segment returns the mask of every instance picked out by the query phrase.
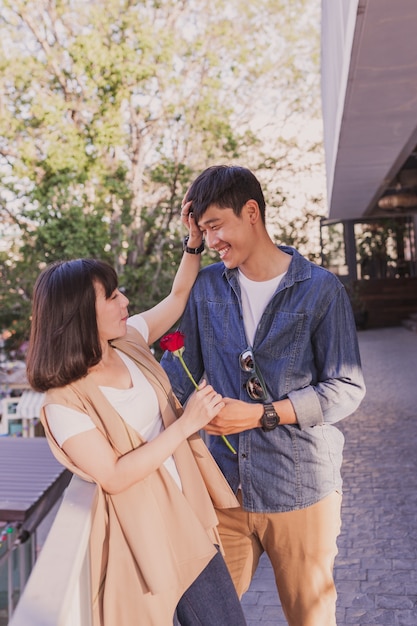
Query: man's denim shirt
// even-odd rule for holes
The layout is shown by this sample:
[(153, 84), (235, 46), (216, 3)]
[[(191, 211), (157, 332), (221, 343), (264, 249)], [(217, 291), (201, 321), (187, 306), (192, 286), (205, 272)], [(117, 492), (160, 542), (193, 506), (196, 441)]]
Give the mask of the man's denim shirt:
[[(211, 437), (210, 450), (235, 492), (241, 485), (244, 508), (249, 511), (268, 512), (288, 511), (309, 506), (336, 490), (342, 492), (341, 468), (344, 437), (334, 423), (355, 411), (365, 394), (355, 325), (351, 307), (345, 290), (338, 278), (327, 270), (308, 261), (292, 248), (281, 246), (281, 250), (293, 255), (288, 271), (265, 310), (256, 332), (253, 348), (256, 363), (263, 376), (271, 401), (290, 398), (297, 417), (298, 425), (281, 425), (269, 432), (255, 428), (227, 437), (238, 453), (234, 456), (220, 437)], [(248, 346), (243, 321), (239, 281), (236, 269), (227, 270), (221, 261), (202, 269), (194, 286), (179, 328), (185, 335), (184, 359), (195, 379), (200, 380), (204, 376), (213, 387), (224, 396), (251, 402), (244, 383), (251, 375), (240, 370), (239, 355)], [(177, 357), (165, 352), (161, 362), (170, 378), (176, 394), (183, 403), (194, 390)]]

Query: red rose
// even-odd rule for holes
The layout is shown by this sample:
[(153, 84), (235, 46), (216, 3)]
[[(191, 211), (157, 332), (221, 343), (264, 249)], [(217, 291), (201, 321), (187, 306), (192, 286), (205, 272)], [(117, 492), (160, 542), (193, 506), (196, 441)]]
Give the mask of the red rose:
[[(166, 350), (172, 352), (177, 357), (178, 357), (186, 373), (197, 391), (199, 388), (197, 382), (195, 381), (184, 360), (183, 356), (185, 341), (185, 336), (180, 330), (166, 335), (160, 339), (160, 346), (162, 350)], [(234, 455), (236, 451), (225, 436), (222, 434), (222, 439)]]
[(161, 349), (170, 351), (171, 352), (175, 352), (180, 349), (184, 348), (184, 342), (185, 336), (181, 331), (177, 331), (172, 333), (168, 334), (161, 338), (160, 345)]

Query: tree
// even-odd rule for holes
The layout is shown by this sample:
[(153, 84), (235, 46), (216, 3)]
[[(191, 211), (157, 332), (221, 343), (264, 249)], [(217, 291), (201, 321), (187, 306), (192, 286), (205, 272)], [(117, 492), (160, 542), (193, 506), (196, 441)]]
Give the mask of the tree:
[(24, 293), (24, 302), (30, 302), (33, 280), (44, 264), (59, 258), (93, 256), (107, 259), (115, 265), (135, 310), (145, 309), (167, 293), (181, 251), (179, 213), (181, 198), (194, 174), (213, 162), (242, 162), (261, 174), (278, 173), (287, 164), (287, 147), (294, 141), (279, 135), (278, 157), (267, 159), (274, 144), (264, 142), (258, 114), (263, 100), (270, 93), (280, 105), (267, 113), (286, 124), (289, 111), (297, 115), (317, 101), (317, 54), (318, 30), (310, 25), (311, 3), (306, 0), (259, 0), (249, 3), (238, 0), (104, 0), (4, 0), (1, 8), (2, 46), (0, 61), (0, 174), (3, 187), (1, 213), (19, 228), (21, 246), (8, 255), (0, 268), (0, 303), (8, 312), (2, 321), (23, 319), (27, 328), (27, 309), (16, 306), (16, 293)]

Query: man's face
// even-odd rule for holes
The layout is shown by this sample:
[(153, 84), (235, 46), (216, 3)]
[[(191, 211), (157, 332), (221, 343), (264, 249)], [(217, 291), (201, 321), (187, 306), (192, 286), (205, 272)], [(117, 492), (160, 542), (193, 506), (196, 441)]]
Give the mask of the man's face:
[(216, 205), (210, 205), (201, 217), (198, 223), (199, 228), (203, 233), (206, 243), (210, 249), (216, 250), (227, 268), (231, 269), (243, 265), (248, 257), (254, 244), (256, 243), (251, 220), (251, 210), (247, 202), (242, 209), (241, 215), (237, 217), (232, 208), (221, 208)]

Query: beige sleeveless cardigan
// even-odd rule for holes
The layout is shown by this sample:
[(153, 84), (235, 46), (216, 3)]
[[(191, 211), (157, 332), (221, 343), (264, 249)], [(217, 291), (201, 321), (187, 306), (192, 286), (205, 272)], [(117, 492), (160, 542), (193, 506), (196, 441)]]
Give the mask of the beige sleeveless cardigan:
[[(220, 543), (216, 527), (218, 522), (212, 502), (219, 508), (236, 507), (238, 503), (232, 491), (199, 435), (195, 435), (177, 448), (174, 457), (182, 481), (183, 493), (179, 490), (172, 478), (163, 466), (122, 493), (110, 496), (99, 487), (93, 517), (90, 546), (94, 626), (168, 626), (172, 623), (174, 610), (181, 596), (215, 554), (213, 543)], [(120, 416), (108, 402), (96, 384), (88, 376), (72, 384), (46, 393), (44, 405), (51, 403), (63, 404), (88, 414), (116, 452), (120, 456), (146, 443)], [(130, 356), (145, 375), (156, 391), (165, 427), (173, 422), (182, 410), (172, 391), (168, 378), (140, 334), (131, 327), (124, 338), (113, 341), (113, 345)], [(58, 445), (50, 433), (43, 409), (41, 418), (52, 452), (61, 463), (75, 474), (92, 483), (92, 478), (74, 466), (70, 459)]]

